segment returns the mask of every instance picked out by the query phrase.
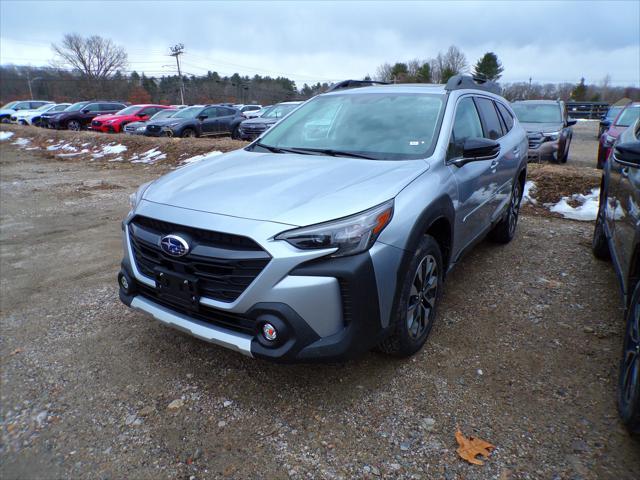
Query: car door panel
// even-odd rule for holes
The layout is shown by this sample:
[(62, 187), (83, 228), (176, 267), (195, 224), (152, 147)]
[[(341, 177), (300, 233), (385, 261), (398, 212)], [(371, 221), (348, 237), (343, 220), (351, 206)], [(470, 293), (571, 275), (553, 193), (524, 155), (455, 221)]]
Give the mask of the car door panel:
[(212, 135), (216, 133), (218, 128), (218, 121), (216, 107), (210, 107), (203, 110), (201, 114), (206, 116), (200, 123), (201, 132), (199, 133), (202, 135)]

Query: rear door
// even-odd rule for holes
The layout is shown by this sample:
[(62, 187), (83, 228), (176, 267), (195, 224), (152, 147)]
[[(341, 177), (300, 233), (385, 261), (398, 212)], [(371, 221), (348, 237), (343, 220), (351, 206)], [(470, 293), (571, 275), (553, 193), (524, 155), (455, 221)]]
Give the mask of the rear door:
[[(497, 163), (493, 160), (482, 160), (468, 163), (460, 167), (453, 165), (449, 166), (456, 181), (458, 189), (458, 197), (456, 205), (456, 229), (459, 249), (463, 249), (482, 233), (490, 222), (494, 208), (492, 202), (497, 190), (497, 184), (495, 177)], [(470, 94), (458, 100), (446, 158), (448, 162), (462, 157), (464, 141), (468, 138), (482, 138), (484, 134), (481, 118), (473, 98)]]
[(606, 210), (607, 221), (612, 235), (612, 241), (614, 249), (613, 254), (620, 269), (622, 283), (626, 293), (630, 295), (628, 281), (631, 271), (633, 261), (638, 261), (634, 256), (637, 232), (640, 227), (640, 168), (620, 162), (616, 159), (615, 154), (610, 155), (610, 173), (607, 205)]
[(216, 107), (218, 112), (217, 133), (231, 133), (233, 121), (235, 120), (236, 116), (236, 110), (231, 108), (223, 107)]
[(217, 112), (216, 107), (208, 107), (203, 110), (200, 114), (202, 116), (207, 116), (200, 122), (201, 131), (201, 135), (212, 135), (216, 133), (218, 129), (217, 122), (218, 124)]

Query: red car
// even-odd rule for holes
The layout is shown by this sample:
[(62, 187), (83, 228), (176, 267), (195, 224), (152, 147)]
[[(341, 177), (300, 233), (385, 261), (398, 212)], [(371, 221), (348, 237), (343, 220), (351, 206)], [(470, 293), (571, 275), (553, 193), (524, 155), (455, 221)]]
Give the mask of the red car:
[(99, 131), (109, 133), (115, 133), (122, 132), (125, 125), (130, 122), (145, 121), (159, 111), (170, 107), (162, 105), (144, 104), (130, 106), (113, 114), (97, 116), (92, 121), (89, 128), (95, 131)]
[(608, 157), (613, 145), (623, 131), (624, 131), (640, 117), (640, 102), (635, 102), (627, 105), (618, 115), (609, 127), (600, 137), (597, 158), (597, 169), (603, 169), (605, 161)]

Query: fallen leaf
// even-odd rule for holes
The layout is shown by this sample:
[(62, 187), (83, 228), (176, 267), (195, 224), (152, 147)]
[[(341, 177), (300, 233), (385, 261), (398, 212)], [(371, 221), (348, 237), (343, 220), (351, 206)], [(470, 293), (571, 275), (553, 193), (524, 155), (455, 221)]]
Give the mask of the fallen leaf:
[(16, 349), (12, 351), (9, 355), (12, 356), (17, 354), (23, 352), (23, 349), (21, 348), (16, 348)]
[(494, 450), (495, 446), (481, 439), (472, 437), (466, 438), (458, 428), (455, 434), (456, 441), (459, 445), (457, 452), (461, 458), (472, 464), (479, 465), (483, 465), (484, 462), (476, 458), (477, 454), (485, 458), (488, 458), (492, 450)]

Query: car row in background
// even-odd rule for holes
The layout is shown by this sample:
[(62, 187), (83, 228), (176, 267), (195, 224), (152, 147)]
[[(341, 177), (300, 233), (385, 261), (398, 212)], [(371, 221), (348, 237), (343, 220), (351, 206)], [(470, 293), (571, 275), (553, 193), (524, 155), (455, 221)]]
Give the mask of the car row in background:
[(91, 130), (109, 133), (117, 133), (122, 132), (123, 128), (129, 123), (149, 120), (150, 118), (161, 110), (170, 109), (168, 106), (153, 104), (141, 104), (130, 106), (111, 114), (102, 114), (94, 117), (89, 126)]
[(250, 140), (255, 139), (302, 103), (298, 100), (293, 102), (283, 102), (270, 107), (263, 112), (260, 116), (248, 119), (240, 123), (237, 133), (237, 138), (245, 140)]
[(41, 116), (46, 113), (58, 113), (63, 111), (71, 105), (70, 103), (62, 103), (58, 104), (52, 103), (47, 103), (38, 108), (32, 109), (18, 110), (10, 116), (10, 122), (25, 125), (31, 125), (40, 126)]
[(597, 157), (597, 168), (602, 169), (611, 152), (612, 147), (620, 135), (632, 125), (640, 118), (640, 102), (632, 102), (622, 108), (610, 125), (600, 136)]

